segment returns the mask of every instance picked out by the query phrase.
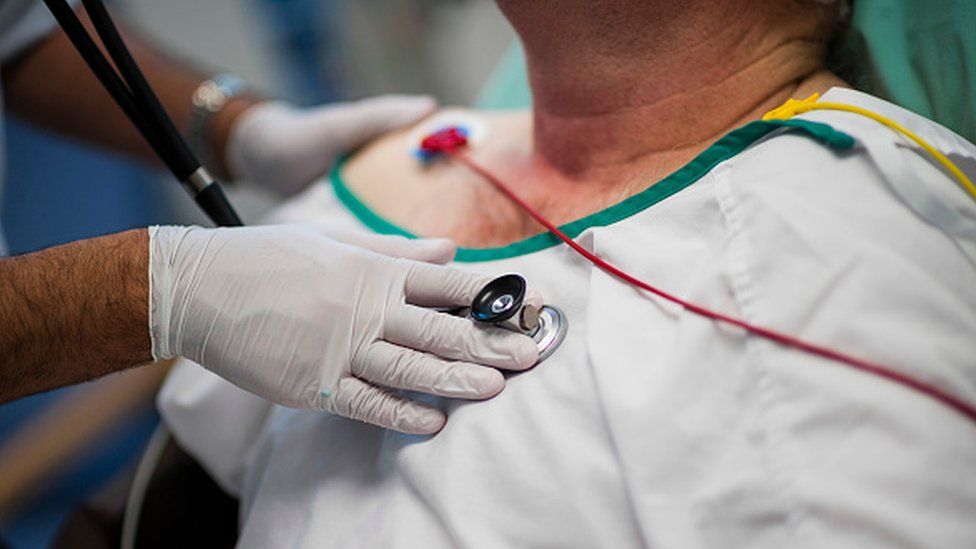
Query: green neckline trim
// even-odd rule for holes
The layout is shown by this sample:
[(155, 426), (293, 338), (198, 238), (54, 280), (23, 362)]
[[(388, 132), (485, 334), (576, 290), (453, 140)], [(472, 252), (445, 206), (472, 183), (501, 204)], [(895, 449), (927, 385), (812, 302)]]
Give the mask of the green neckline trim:
[[(636, 214), (679, 192), (699, 180), (719, 164), (735, 156), (776, 129), (785, 128), (798, 130), (835, 149), (850, 149), (855, 143), (850, 135), (839, 131), (826, 124), (796, 119), (784, 120), (754, 121), (727, 134), (680, 169), (648, 188), (616, 204), (560, 227), (570, 238), (575, 238), (590, 227), (611, 225)], [(331, 184), (338, 199), (359, 221), (376, 233), (417, 238), (417, 236), (379, 215), (357, 197), (344, 183), (342, 173), (348, 158), (344, 158), (335, 165), (330, 175)], [(505, 246), (486, 248), (459, 248), (454, 260), (460, 262), (479, 262), (500, 260), (530, 254), (560, 244), (560, 240), (549, 232), (532, 236)]]

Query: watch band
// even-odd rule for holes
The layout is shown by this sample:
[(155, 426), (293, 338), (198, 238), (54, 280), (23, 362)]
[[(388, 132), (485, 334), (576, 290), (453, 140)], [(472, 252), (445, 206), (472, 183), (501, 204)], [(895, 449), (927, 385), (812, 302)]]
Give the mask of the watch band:
[(204, 82), (193, 92), (188, 132), (188, 140), (191, 147), (198, 156), (203, 165), (211, 170), (216, 170), (216, 154), (213, 148), (213, 119), (232, 98), (242, 93), (245, 88), (245, 82), (240, 78), (230, 73), (222, 73)]

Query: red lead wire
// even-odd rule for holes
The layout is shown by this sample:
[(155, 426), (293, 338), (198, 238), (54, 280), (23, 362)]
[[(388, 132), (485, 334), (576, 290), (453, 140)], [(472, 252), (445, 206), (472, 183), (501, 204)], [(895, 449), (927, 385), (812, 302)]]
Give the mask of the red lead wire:
[(465, 135), (455, 128), (447, 128), (424, 140), (422, 147), (425, 152), (447, 154), (487, 180), (499, 191), (567, 245), (602, 270), (623, 281), (683, 307), (690, 312), (712, 320), (736, 326), (754, 334), (785, 346), (790, 347), (818, 356), (833, 360), (858, 370), (881, 377), (928, 396), (957, 411), (976, 424), (976, 407), (938, 388), (882, 365), (848, 355), (833, 349), (804, 341), (793, 336), (747, 322), (737, 318), (705, 308), (664, 291), (625, 272), (600, 258), (577, 243), (517, 195), (503, 181), (460, 151), (468, 144)]

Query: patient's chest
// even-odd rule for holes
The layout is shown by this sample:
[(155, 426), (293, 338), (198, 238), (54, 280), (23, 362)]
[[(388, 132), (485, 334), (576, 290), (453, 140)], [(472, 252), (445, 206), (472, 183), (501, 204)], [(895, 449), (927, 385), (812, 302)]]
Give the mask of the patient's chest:
[[(398, 538), (413, 540), (404, 546), (439, 545), (511, 546), (523, 542), (533, 532), (541, 536), (540, 521), (562, 531), (553, 535), (568, 541), (588, 536), (599, 525), (620, 521), (619, 535), (628, 536), (621, 510), (626, 508), (626, 493), (606, 430), (590, 356), (590, 270), (580, 267), (562, 249), (551, 249), (526, 258), (466, 266), (485, 273), (520, 272), (546, 295), (548, 302), (560, 306), (571, 320), (567, 339), (554, 355), (531, 371), (507, 377), (507, 389), (491, 401), (473, 403), (428, 399), (449, 412), (447, 427), (436, 437), (417, 437), (388, 432), (330, 416), (279, 409), (265, 441), (266, 469), (254, 488), (286, 491), (294, 497), (295, 481), (306, 486), (299, 491), (304, 511), (297, 528), (309, 529), (310, 539), (335, 541), (338, 545), (398, 546)], [(596, 498), (604, 502), (596, 511), (585, 502)]]
[(426, 163), (419, 162), (413, 153), (425, 132), (449, 124), (469, 122), (483, 129), (475, 132), (484, 138), (473, 140), (465, 152), (472, 160), (487, 168), (526, 203), (557, 225), (569, 223), (599, 211), (641, 191), (683, 165), (705, 147), (704, 143), (617, 162), (584, 172), (563, 173), (538, 154), (533, 154), (531, 116), (528, 111), (505, 113), (478, 113), (447, 109), (415, 128), (393, 133), (365, 147), (340, 167), (337, 173), (344, 185), (383, 218), (418, 235), (450, 238), (464, 246), (500, 246), (540, 233), (543, 229), (534, 219), (501, 193), (483, 177), (457, 162), (444, 158)]
[[(636, 460), (663, 460), (657, 471), (670, 483), (686, 483), (687, 469), (665, 461), (680, 449), (655, 444), (654, 410), (671, 402), (670, 392), (685, 382), (663, 379), (681, 338), (710, 338), (713, 328), (704, 321), (674, 322), (682, 313), (639, 294), (592, 267), (565, 247), (550, 247), (527, 255), (456, 266), (488, 274), (519, 272), (570, 319), (567, 338), (553, 356), (532, 370), (508, 377), (505, 391), (487, 402), (431, 400), (448, 411), (448, 426), (436, 437), (416, 437), (389, 432), (329, 415), (279, 409), (268, 426), (246, 490), (250, 518), (244, 538), (272, 532), (306, 532), (301, 537), (339, 546), (553, 546), (632, 546), (641, 543), (627, 471)], [(702, 213), (709, 213), (710, 191), (704, 184), (677, 200), (609, 227), (592, 227), (577, 241), (636, 275), (654, 279), (672, 290), (718, 303), (726, 299), (721, 281), (707, 261), (722, 253), (721, 227), (715, 220), (703, 221)], [(274, 524), (260, 525), (263, 517), (274, 517)], [(287, 514), (266, 507), (280, 508), (288, 501)], [(620, 440), (621, 428), (630, 431)]]
[[(560, 246), (456, 266), (490, 274), (520, 272), (569, 318), (569, 336), (559, 351), (537, 369), (509, 378), (506, 390), (486, 403), (435, 402), (449, 411), (448, 427), (434, 438), (402, 436), (325, 414), (277, 409), (268, 421), (247, 464), (242, 492), (242, 547), (797, 547), (891, 547), (892, 535), (912, 546), (972, 547), (976, 451), (971, 425), (949, 410), (886, 381), (719, 326), (619, 283)], [(798, 136), (782, 136), (713, 168), (693, 185), (615, 223), (591, 225), (575, 240), (604, 259), (670, 292), (719, 311), (894, 366), (973, 396), (972, 334), (976, 327), (971, 263), (937, 231), (923, 224), (892, 196), (871, 163), (860, 155), (842, 159)], [(271, 221), (325, 221), (363, 229), (369, 218), (353, 218), (329, 188), (321, 185), (279, 212)]]
[[(651, 372), (672, 345), (673, 311), (639, 295), (596, 270), (565, 247), (550, 247), (527, 255), (476, 263), (461, 263), (456, 266), (492, 275), (519, 272), (570, 320), (566, 341), (547, 361), (527, 372), (508, 377), (505, 391), (486, 402), (435, 401), (449, 412), (447, 427), (434, 438), (400, 435), (328, 415), (279, 409), (265, 435), (249, 488), (255, 492), (249, 511), (252, 517), (276, 516), (274, 530), (305, 532), (309, 539), (330, 540), (342, 546), (355, 540), (363, 546), (398, 546), (398, 539), (410, 539), (402, 546), (523, 546), (534, 536), (541, 536), (534, 545), (581, 546), (598, 538), (614, 547), (637, 544), (621, 449), (609, 424), (617, 421), (620, 388), (643, 380), (633, 377), (635, 368)], [(710, 236), (697, 219), (680, 220), (663, 213), (671, 228), (652, 236), (641, 217), (609, 227), (590, 228), (578, 241), (641, 276), (670, 271), (662, 281), (676, 289), (691, 287), (704, 274), (698, 267)], [(281, 516), (256, 507), (280, 504), (285, 495), (301, 512)], [(684, 200), (704, 200), (708, 192), (692, 190)], [(686, 263), (686, 272), (653, 267)], [(246, 535), (263, 529), (250, 523)], [(653, 319), (663, 324), (655, 331)]]

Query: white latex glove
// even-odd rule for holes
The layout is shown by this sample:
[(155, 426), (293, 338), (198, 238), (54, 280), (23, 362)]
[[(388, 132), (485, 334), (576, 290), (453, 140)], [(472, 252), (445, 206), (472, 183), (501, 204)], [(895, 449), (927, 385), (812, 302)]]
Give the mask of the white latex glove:
[(438, 432), (447, 420), (440, 410), (405, 398), (384, 388), (402, 389), (455, 398), (482, 399), (492, 397), (504, 388), (504, 378), (496, 368), (525, 370), (537, 361), (537, 348), (530, 338), (494, 327), (487, 327), (426, 308), (467, 305), (488, 279), (431, 262), (447, 262), (453, 257), (455, 245), (447, 240), (418, 240), (354, 233), (318, 225), (281, 225), (249, 228), (217, 229), (158, 227), (150, 228), (150, 327), (153, 357), (159, 360), (183, 355), (243, 388), (285, 406), (324, 411), (408, 433), (427, 434)]
[(340, 155), (349, 152), (373, 138), (414, 122), (432, 113), (437, 105), (431, 97), (399, 96), (384, 96), (351, 103), (337, 104), (307, 109), (299, 109), (280, 102), (265, 102), (250, 108), (241, 115), (231, 129), (227, 147), (227, 163), (234, 178), (270, 186), (285, 195), (294, 194), (327, 172)]

